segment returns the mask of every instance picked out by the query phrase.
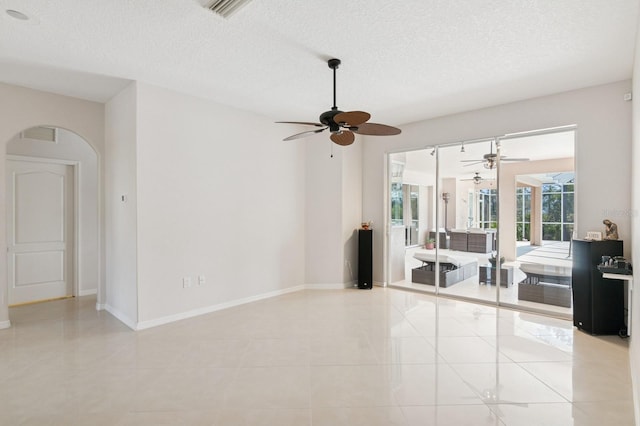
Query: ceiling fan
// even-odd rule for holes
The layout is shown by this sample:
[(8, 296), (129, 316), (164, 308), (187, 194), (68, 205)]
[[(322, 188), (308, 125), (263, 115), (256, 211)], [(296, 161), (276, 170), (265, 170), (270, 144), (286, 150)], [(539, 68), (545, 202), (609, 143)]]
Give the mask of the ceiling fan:
[[(484, 155), (483, 159), (469, 160), (461, 160), (461, 162), (468, 163), (463, 166), (469, 166), (479, 164), (483, 164), (485, 169), (494, 169), (496, 166), (498, 157), (497, 153), (493, 153), (493, 142), (490, 142), (490, 153)], [(500, 156), (500, 161), (512, 162), (515, 161), (529, 161), (529, 158), (511, 158), (504, 156)]]
[(486, 180), (496, 180), (493, 178), (485, 178), (481, 176), (479, 172), (475, 172), (475, 175), (471, 178), (465, 179), (461, 179), (461, 181), (473, 181), (473, 183), (477, 185)]
[(344, 146), (352, 144), (355, 138), (354, 133), (365, 135), (385, 136), (401, 134), (401, 129), (383, 124), (371, 123), (366, 122), (371, 118), (369, 113), (362, 111), (352, 111), (346, 112), (340, 111), (336, 105), (336, 70), (342, 62), (338, 59), (330, 59), (327, 64), (333, 71), (333, 105), (330, 111), (323, 112), (319, 118), (320, 123), (306, 122), (280, 121), (276, 123), (300, 124), (320, 127), (319, 129), (311, 130), (295, 134), (283, 139), (284, 141), (302, 138), (318, 133), (322, 132), (329, 129), (331, 134), (330, 138), (334, 143)]

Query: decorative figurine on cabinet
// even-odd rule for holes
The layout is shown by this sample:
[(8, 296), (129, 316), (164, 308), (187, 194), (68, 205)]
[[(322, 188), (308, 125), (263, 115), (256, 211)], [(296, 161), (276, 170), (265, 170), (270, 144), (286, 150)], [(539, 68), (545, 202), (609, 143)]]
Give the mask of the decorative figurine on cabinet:
[(606, 219), (602, 221), (606, 228), (605, 231), (605, 235), (604, 239), (607, 240), (618, 240), (618, 229), (616, 224), (612, 222), (608, 219)]

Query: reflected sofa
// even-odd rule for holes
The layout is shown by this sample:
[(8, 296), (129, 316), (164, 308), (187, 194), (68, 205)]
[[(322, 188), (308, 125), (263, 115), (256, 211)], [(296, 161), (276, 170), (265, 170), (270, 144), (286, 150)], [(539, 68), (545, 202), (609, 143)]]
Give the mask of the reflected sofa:
[(447, 287), (474, 276), (478, 274), (478, 266), (477, 259), (473, 257), (440, 254), (437, 258), (440, 264), (436, 266), (436, 255), (431, 251), (418, 251), (412, 256), (422, 262), (422, 266), (412, 269), (412, 282), (431, 285), (435, 285), (436, 273), (439, 275), (439, 283), (440, 287)]
[(450, 249), (453, 250), (480, 253), (490, 253), (494, 248), (496, 231), (492, 229), (471, 228), (469, 229), (452, 229), (450, 233)]

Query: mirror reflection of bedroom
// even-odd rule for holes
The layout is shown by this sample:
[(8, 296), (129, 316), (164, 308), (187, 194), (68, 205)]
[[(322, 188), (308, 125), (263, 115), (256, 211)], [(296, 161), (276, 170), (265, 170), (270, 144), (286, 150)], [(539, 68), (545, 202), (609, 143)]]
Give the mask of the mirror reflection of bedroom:
[(571, 317), (571, 242), (575, 222), (574, 201), (574, 160), (575, 128), (566, 128), (449, 144), (389, 155), (389, 199), (388, 278), (390, 285), (459, 298), (516, 306), (524, 309), (550, 313), (563, 317)]

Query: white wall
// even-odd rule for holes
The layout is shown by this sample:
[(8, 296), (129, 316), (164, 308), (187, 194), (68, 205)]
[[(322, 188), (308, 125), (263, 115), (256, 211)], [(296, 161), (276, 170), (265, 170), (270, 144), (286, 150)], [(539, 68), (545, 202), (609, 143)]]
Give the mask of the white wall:
[(100, 193), (98, 175), (98, 157), (92, 147), (78, 135), (65, 129), (58, 129), (56, 143), (32, 139), (16, 137), (7, 144), (7, 154), (52, 159), (75, 161), (79, 180), (76, 184), (78, 200), (78, 215), (76, 219), (78, 223), (77, 248), (77, 274), (75, 278), (77, 283), (79, 296), (97, 293), (99, 278), (100, 253), (99, 222), (99, 203)]
[[(441, 178), (440, 194), (439, 192), (438, 197), (440, 204), (440, 226), (437, 228), (444, 228), (449, 229), (456, 228), (457, 224), (456, 222), (457, 214), (457, 202), (459, 195), (457, 192), (457, 178)], [(449, 193), (450, 198), (446, 206), (441, 195), (444, 193)]]
[[(132, 83), (107, 103), (105, 113), (106, 142), (105, 159), (105, 211), (107, 232), (106, 237), (106, 309), (130, 327), (135, 328), (138, 321), (138, 300), (137, 239), (138, 235), (137, 220), (137, 192), (136, 169), (137, 127), (137, 104), (136, 83)], [(124, 195), (125, 201), (121, 200)]]
[[(357, 283), (358, 271), (358, 235), (357, 230), (361, 227), (361, 223), (369, 220), (362, 216), (362, 198), (361, 194), (362, 182), (362, 145), (359, 139), (351, 145), (340, 149), (343, 153), (342, 176), (342, 189), (341, 193), (342, 199), (342, 237), (344, 254), (343, 271), (343, 277), (342, 282), (347, 285)], [(374, 241), (374, 244), (381, 244), (383, 241)]]
[[(370, 221), (367, 217), (362, 215), (362, 150), (360, 136), (356, 136), (356, 141), (351, 145), (344, 147), (333, 144), (326, 133), (306, 140), (305, 185), (306, 189), (305, 200), (305, 262), (306, 266), (305, 283), (312, 288), (342, 288), (354, 285), (358, 277), (358, 231), (363, 221)], [(382, 242), (382, 236), (377, 234), (374, 222), (374, 247)]]
[[(632, 162), (636, 167), (632, 167), (632, 209), (627, 212), (632, 219), (632, 251), (633, 255), (632, 262), (638, 272), (640, 265), (640, 170), (638, 166), (640, 162), (640, 106), (637, 98), (640, 94), (640, 31), (636, 38), (636, 46), (633, 77), (633, 92), (636, 98), (633, 102), (633, 117), (632, 121), (633, 139), (631, 156)], [(634, 395), (636, 425), (640, 426), (640, 279), (635, 278), (632, 305), (633, 312), (632, 319), (632, 335), (630, 339), (630, 356)], [(634, 272), (635, 276), (640, 278), (640, 273)]]
[[(402, 127), (402, 134), (394, 137), (371, 139), (364, 145), (363, 214), (379, 223), (384, 222), (383, 199), (385, 180), (383, 164), (386, 152), (414, 149), (433, 145), (573, 124), (577, 124), (577, 161), (576, 180), (581, 183), (577, 186), (576, 203), (578, 215), (578, 235), (584, 234), (587, 230), (601, 227), (601, 222), (605, 213), (620, 212), (620, 214), (607, 214), (613, 221), (618, 223), (622, 239), (627, 240), (625, 251), (627, 256), (631, 249), (630, 219), (624, 213), (629, 211), (630, 206), (631, 146), (631, 103), (623, 100), (623, 95), (631, 91), (631, 81), (625, 81), (579, 90), (418, 122)], [(383, 269), (377, 266), (374, 270), (374, 280), (383, 281)], [(376, 266), (382, 264), (382, 250), (376, 249), (374, 253)]]
[(429, 240), (429, 233), (432, 229), (436, 229), (430, 224), (434, 221), (430, 220), (433, 216), (432, 211), (432, 207), (435, 203), (429, 196), (434, 192), (430, 190), (431, 186), (419, 185), (418, 210), (419, 227), (418, 238), (418, 244), (423, 245)]
[[(436, 229), (435, 220), (435, 211), (436, 207), (434, 191), (435, 192), (436, 177), (435, 172), (436, 157), (430, 155), (431, 150), (419, 150), (403, 154), (406, 156), (406, 167), (404, 171), (403, 183), (416, 185), (420, 185), (419, 206), (419, 228), (418, 244), (423, 246), (429, 237), (429, 232)], [(401, 152), (395, 155), (403, 155)]]
[[(486, 180), (478, 184), (477, 184), (472, 181), (465, 181), (457, 179), (456, 182), (456, 197), (451, 199), (450, 204), (455, 202), (456, 208), (456, 215), (455, 222), (449, 226), (453, 229), (466, 229), (474, 226), (469, 226), (469, 191), (473, 191), (474, 193), (480, 189), (485, 189), (483, 188), (492, 189), (489, 185), (493, 182)], [(477, 205), (477, 202), (474, 197), (474, 201)]]
[[(297, 288), (304, 284), (305, 259), (304, 252), (305, 230), (305, 147), (302, 141), (282, 142), (285, 128), (263, 117), (149, 85), (137, 83), (137, 235), (139, 326), (144, 327), (203, 312), (216, 307)], [(182, 282), (184, 276), (191, 279), (193, 287), (184, 289)], [(198, 286), (198, 276), (205, 276), (206, 283)], [(331, 231), (342, 234), (340, 228)]]
[[(337, 146), (333, 147), (333, 159), (331, 155), (331, 142), (321, 139), (329, 137), (323, 134), (321, 136), (312, 138), (304, 142), (307, 150), (305, 162), (306, 176), (305, 184), (306, 188), (305, 232), (306, 236), (305, 255), (306, 270), (305, 275), (305, 282), (311, 285), (340, 287), (343, 283), (343, 220), (342, 203), (343, 159), (345, 148)], [(357, 263), (352, 264), (357, 277)]]
[[(6, 253), (6, 226), (5, 175), (6, 153), (5, 144), (12, 139), (20, 132), (31, 127), (43, 125), (53, 126), (74, 131), (90, 144), (97, 154), (100, 163), (104, 144), (104, 105), (96, 103), (0, 83), (0, 162), (0, 218), (0, 253)], [(0, 272), (0, 328), (9, 327), (9, 320), (7, 302), (7, 279), (6, 274)], [(2, 255), (0, 259), (0, 271), (6, 271), (6, 256)], [(101, 282), (104, 278), (104, 271), (100, 270), (99, 275)], [(101, 242), (104, 234), (102, 226)]]

